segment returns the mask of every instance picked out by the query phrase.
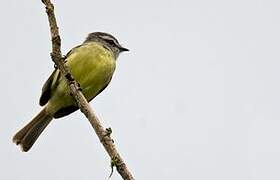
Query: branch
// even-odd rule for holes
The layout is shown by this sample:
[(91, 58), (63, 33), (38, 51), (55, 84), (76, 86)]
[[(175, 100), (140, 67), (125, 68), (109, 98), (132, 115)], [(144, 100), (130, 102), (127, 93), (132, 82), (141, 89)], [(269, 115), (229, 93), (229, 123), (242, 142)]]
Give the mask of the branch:
[(109, 155), (111, 159), (111, 166), (116, 166), (117, 171), (121, 175), (123, 179), (128, 180), (132, 180), (134, 179), (120, 155), (117, 150), (110, 136), (111, 131), (108, 129), (105, 130), (84, 96), (80, 90), (78, 83), (74, 79), (72, 75), (70, 74), (69, 69), (65, 66), (64, 62), (64, 58), (62, 57), (61, 50), (61, 40), (54, 12), (54, 7), (50, 0), (42, 0), (46, 7), (46, 12), (47, 12), (50, 29), (51, 35), (52, 46), (52, 50), (51, 57), (57, 67), (65, 78), (70, 88), (70, 92), (73, 96), (77, 104), (81, 111), (87, 118), (91, 124), (95, 131), (100, 141)]

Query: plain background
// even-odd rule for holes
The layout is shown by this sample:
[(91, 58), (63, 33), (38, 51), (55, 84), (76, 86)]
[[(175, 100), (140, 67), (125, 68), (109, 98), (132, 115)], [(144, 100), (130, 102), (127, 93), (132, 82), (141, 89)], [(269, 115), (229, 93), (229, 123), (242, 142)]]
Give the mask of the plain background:
[[(112, 137), (136, 179), (156, 179), (167, 180), (171, 179), (212, 180), (247, 180), (280, 179), (280, 146), (279, 142), (280, 132), (280, 88), (279, 83), (280, 69), (280, 0), (241, 0), (229, 1), (215, 0), (211, 1), (203, 0), (192, 1), (184, 0), (153, 0), (131, 1), (127, 0), (109, 1), (82, 0), (80, 1), (55, 1), (56, 13), (62, 39), (62, 49), (64, 54), (73, 47), (81, 43), (89, 32), (102, 31), (111, 33), (118, 38), (122, 45), (130, 49), (130, 53), (122, 53), (118, 59), (116, 72), (110, 86), (91, 103), (104, 125), (113, 129)], [(41, 109), (38, 104), (42, 85), (54, 68), (50, 58), (50, 39), (48, 23), (43, 4), (39, 1), (22, 1), (10, 0), (1, 2), (0, 18), (1, 22), (0, 36), (1, 56), (0, 65), (1, 97), (0, 146), (0, 179), (44, 180), (57, 179), (107, 179), (110, 173), (110, 160), (97, 138), (90, 125), (81, 113), (77, 112), (68, 117), (52, 122), (36, 143), (30, 152), (24, 154), (11, 141), (13, 134), (26, 123)], [(122, 179), (116, 172), (111, 179)]]

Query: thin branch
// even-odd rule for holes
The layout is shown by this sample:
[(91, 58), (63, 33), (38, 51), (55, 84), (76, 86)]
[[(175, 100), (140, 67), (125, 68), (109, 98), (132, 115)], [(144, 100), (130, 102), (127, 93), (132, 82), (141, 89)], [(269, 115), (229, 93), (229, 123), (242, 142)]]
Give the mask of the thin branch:
[(86, 116), (89, 121), (94, 129), (100, 141), (109, 155), (111, 159), (111, 166), (116, 166), (117, 170), (124, 180), (132, 180), (134, 179), (120, 155), (117, 150), (110, 136), (111, 131), (108, 129), (105, 130), (84, 96), (80, 90), (78, 85), (64, 63), (64, 59), (61, 53), (61, 40), (54, 12), (54, 7), (50, 0), (42, 0), (46, 7), (46, 12), (47, 12), (50, 29), (51, 34), (52, 46), (52, 50), (51, 57), (54, 62), (58, 68), (65, 78), (70, 88), (70, 92), (73, 96), (82, 113)]

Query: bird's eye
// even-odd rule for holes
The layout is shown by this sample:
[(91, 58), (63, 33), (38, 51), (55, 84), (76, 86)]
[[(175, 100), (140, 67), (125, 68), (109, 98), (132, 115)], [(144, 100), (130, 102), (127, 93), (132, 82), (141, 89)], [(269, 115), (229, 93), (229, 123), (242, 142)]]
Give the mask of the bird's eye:
[(114, 41), (110, 39), (110, 41), (108, 38), (107, 42), (111, 45), (115, 45), (115, 42)]

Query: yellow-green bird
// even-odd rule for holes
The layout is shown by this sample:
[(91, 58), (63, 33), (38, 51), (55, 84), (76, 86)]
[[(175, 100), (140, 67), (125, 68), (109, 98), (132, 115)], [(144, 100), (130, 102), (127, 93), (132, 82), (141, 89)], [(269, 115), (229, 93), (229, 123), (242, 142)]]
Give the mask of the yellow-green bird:
[[(116, 38), (107, 33), (101, 32), (95, 32), (89, 34), (84, 42), (80, 45), (72, 49), (66, 56), (66, 64), (68, 67), (75, 80), (79, 83), (83, 93), (88, 101), (90, 101), (105, 89), (111, 80), (116, 66), (116, 60), (121, 52), (129, 50), (120, 45)], [(44, 107), (41, 112), (37, 115), (24, 127), (14, 135), (13, 142), (21, 146), (22, 151), (26, 152), (30, 149), (42, 132), (51, 121), (54, 118), (58, 118), (63, 117), (77, 110), (78, 108), (73, 98), (70, 94), (69, 87), (58, 69), (55, 69), (47, 80), (42, 89), (42, 93), (39, 102), (40, 105)]]

